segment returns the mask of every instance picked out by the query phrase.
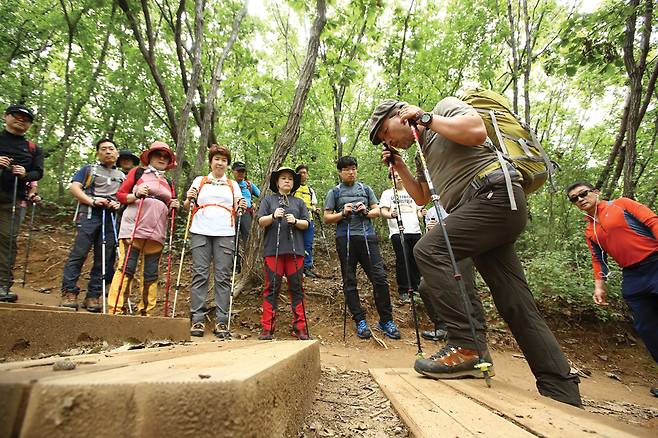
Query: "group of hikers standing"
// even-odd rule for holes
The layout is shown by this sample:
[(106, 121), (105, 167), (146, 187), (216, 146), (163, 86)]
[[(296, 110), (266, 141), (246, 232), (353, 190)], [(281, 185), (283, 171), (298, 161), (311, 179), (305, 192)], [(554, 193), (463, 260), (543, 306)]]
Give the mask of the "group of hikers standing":
[[(336, 248), (341, 268), (345, 308), (351, 313), (359, 339), (373, 336), (359, 298), (356, 271), (360, 264), (372, 286), (378, 321), (373, 327), (394, 340), (402, 337), (394, 321), (388, 280), (372, 221), (380, 215), (388, 221), (390, 237), (396, 256), (396, 276), (400, 300), (414, 304), (417, 291), (435, 327), (423, 333), (425, 339), (446, 340), (446, 345), (430, 357), (416, 359), (415, 370), (431, 378), (490, 377), (495, 374), (487, 344), (485, 316), (473, 280), (475, 266), (490, 289), (496, 307), (508, 325), (535, 376), (540, 394), (581, 408), (578, 376), (573, 374), (557, 340), (538, 311), (514, 245), (526, 225), (527, 215), (524, 177), (512, 163), (501, 159), (489, 143), (487, 128), (475, 108), (455, 97), (446, 97), (429, 112), (397, 100), (386, 100), (376, 107), (370, 119), (370, 142), (382, 146), (381, 156), (394, 186), (378, 200), (372, 189), (358, 180), (357, 159), (345, 155), (336, 161), (340, 183), (326, 193), (322, 221), (336, 225)], [(213, 263), (216, 319), (213, 331), (220, 339), (230, 336), (231, 308), (239, 245), (247, 240), (252, 218), (264, 229), (263, 253), (265, 276), (260, 340), (272, 339), (276, 330), (278, 292), (286, 276), (292, 311), (292, 334), (301, 340), (310, 339), (304, 292), (304, 276), (314, 276), (312, 254), (314, 217), (319, 217), (317, 197), (307, 184), (308, 167), (282, 167), (271, 173), (269, 187), (272, 193), (263, 198), (256, 209), (255, 199), (261, 196), (260, 188), (245, 178), (245, 163), (233, 162), (233, 180), (227, 176), (232, 154), (226, 146), (213, 145), (208, 152), (210, 174), (195, 178), (185, 197), (192, 254), (191, 335), (204, 336), (210, 267)], [(112, 140), (104, 139), (96, 143), (97, 163), (82, 168), (73, 176), (70, 191), (80, 204), (76, 217), (78, 233), (65, 268), (62, 287), (63, 305), (77, 308), (77, 282), (84, 259), (93, 247), (94, 259), (85, 304), (88, 311), (129, 312), (131, 304), (127, 294), (141, 259), (141, 297), (137, 313), (151, 315), (157, 299), (158, 267), (169, 227), (170, 245), (175, 213), (180, 206), (166, 172), (177, 164), (174, 152), (163, 142), (155, 142), (139, 156), (123, 155), (130, 170), (118, 170), (119, 151)], [(589, 222), (586, 233), (595, 272), (595, 303), (605, 305), (606, 254), (612, 255), (624, 271), (623, 295), (633, 314), (635, 327), (658, 362), (658, 217), (650, 209), (632, 200), (598, 201), (598, 191), (587, 182), (578, 182), (567, 188), (568, 199), (586, 213)], [(23, 105), (11, 105), (5, 112), (6, 129), (0, 135), (0, 159), (2, 190), (0, 194), (0, 235), (9, 242), (0, 253), (0, 301), (16, 301), (16, 295), (10, 292), (16, 233), (25, 211), (20, 205), (43, 174), (43, 152), (23, 138), (35, 115)], [(409, 169), (398, 150), (417, 145), (416, 174)], [(423, 236), (418, 220), (426, 213), (426, 230)], [(115, 248), (119, 248), (120, 256), (114, 271)]]

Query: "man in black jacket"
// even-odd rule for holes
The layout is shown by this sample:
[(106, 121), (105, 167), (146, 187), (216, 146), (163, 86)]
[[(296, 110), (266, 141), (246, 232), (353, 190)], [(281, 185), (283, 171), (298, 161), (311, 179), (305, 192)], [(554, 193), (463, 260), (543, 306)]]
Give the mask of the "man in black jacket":
[(25, 213), (19, 203), (26, 198), (27, 184), (41, 179), (44, 171), (44, 162), (43, 151), (25, 138), (25, 134), (31, 126), (34, 119), (34, 113), (28, 108), (21, 104), (14, 104), (7, 108), (4, 115), (5, 129), (0, 132), (0, 302), (16, 302), (17, 295), (9, 291), (13, 283), (12, 270), (16, 256), (16, 236)]

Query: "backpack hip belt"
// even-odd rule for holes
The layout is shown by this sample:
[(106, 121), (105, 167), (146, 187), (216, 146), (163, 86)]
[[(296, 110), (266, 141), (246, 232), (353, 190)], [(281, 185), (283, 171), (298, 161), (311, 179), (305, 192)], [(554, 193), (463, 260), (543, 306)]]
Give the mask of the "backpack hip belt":
[[(506, 182), (505, 173), (502, 168), (498, 164), (494, 169), (476, 177), (470, 184), (474, 189), (479, 190), (485, 187), (489, 187)], [(507, 169), (511, 180), (511, 184), (521, 187), (520, 181), (522, 180), (521, 176), (515, 168), (511, 165), (507, 163)], [(485, 170), (490, 167), (489, 165)]]

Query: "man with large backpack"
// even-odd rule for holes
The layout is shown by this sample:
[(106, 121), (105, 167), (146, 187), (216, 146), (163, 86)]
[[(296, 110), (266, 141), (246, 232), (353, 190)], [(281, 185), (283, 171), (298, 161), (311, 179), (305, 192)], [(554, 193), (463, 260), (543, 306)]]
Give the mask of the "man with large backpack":
[(378, 201), (372, 189), (358, 181), (357, 160), (349, 156), (343, 156), (336, 162), (341, 183), (327, 192), (325, 203), (324, 220), (327, 224), (337, 224), (336, 233), (336, 246), (341, 266), (345, 304), (349, 309), (356, 326), (356, 333), (359, 338), (368, 339), (372, 334), (366, 320), (366, 311), (361, 307), (357, 286), (356, 270), (359, 263), (372, 283), (375, 304), (379, 315), (379, 322), (375, 327), (391, 339), (400, 339), (400, 333), (392, 318), (392, 310), (388, 282), (376, 235), (371, 220), (379, 216)]
[[(536, 384), (540, 394), (571, 405), (582, 406), (576, 375), (570, 373), (570, 366), (556, 339), (539, 313), (514, 247), (515, 242), (525, 227), (527, 218), (526, 200), (521, 175), (507, 160), (498, 159), (499, 155), (488, 142), (486, 124), (473, 107), (454, 97), (448, 97), (441, 100), (430, 113), (398, 100), (384, 100), (372, 113), (370, 128), (370, 141), (376, 145), (383, 143), (382, 159), (393, 166), (400, 175), (407, 190), (417, 204), (422, 205), (433, 199), (438, 204), (438, 198), (450, 214), (444, 222), (424, 235), (415, 247), (414, 254), (424, 280), (423, 284), (437, 299), (438, 311), (448, 327), (447, 345), (428, 359), (418, 359), (415, 364), (416, 372), (438, 379), (464, 377), (486, 378), (494, 374), (493, 368), (478, 368), (492, 361), (487, 346), (484, 315), (479, 296), (456, 283), (454, 262), (471, 256), (478, 270), (489, 287), (498, 311), (509, 326), (536, 378)], [(407, 149), (414, 144), (418, 144), (416, 176), (412, 174), (395, 148)], [(449, 239), (444, 238), (444, 229)]]
[[(115, 165), (119, 155), (115, 143), (108, 139), (101, 139), (96, 144), (96, 163), (84, 166), (75, 173), (71, 181), (70, 192), (79, 203), (76, 219), (77, 234), (64, 269), (61, 289), (62, 297), (61, 306), (78, 309), (78, 297), (80, 289), (77, 285), (83, 264), (92, 248), (94, 252), (93, 261), (86, 295), (83, 305), (89, 312), (102, 312), (102, 306), (100, 302), (104, 280), (106, 285), (110, 284), (114, 270), (116, 237), (112, 217), (121, 208), (116, 196), (118, 189), (126, 177)], [(105, 245), (105, 261), (102, 256), (102, 245)], [(103, 280), (102, 272), (109, 273)], [(103, 262), (106, 266), (103, 272)]]
[(34, 113), (28, 108), (21, 104), (14, 104), (7, 108), (4, 115), (5, 129), (0, 132), (0, 302), (15, 302), (18, 298), (15, 293), (9, 292), (13, 282), (12, 270), (16, 256), (16, 237), (25, 213), (25, 208), (21, 207), (21, 203), (26, 199), (28, 183), (39, 180), (43, 177), (44, 167), (44, 160), (43, 151), (24, 137), (34, 121)]

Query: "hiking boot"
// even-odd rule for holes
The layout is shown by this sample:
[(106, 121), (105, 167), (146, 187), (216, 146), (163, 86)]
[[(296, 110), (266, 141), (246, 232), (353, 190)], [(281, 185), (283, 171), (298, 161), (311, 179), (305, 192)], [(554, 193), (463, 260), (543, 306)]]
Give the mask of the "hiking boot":
[(230, 331), (229, 333), (226, 323), (221, 322), (216, 324), (213, 331), (216, 337), (220, 339), (226, 339), (231, 337)]
[(16, 302), (18, 298), (16, 294), (11, 292), (4, 287), (0, 287), (0, 302)]
[(361, 320), (356, 323), (356, 328), (357, 336), (362, 339), (369, 339), (372, 335), (371, 331), (367, 324), (365, 320)]
[[(475, 366), (479, 365), (477, 351), (454, 345), (448, 345), (427, 359), (417, 359), (414, 365), (415, 371), (426, 376), (436, 379), (475, 378), (484, 378), (483, 372)], [(495, 373), (492, 365), (488, 367), (489, 376), (493, 377)], [(491, 363), (488, 352), (484, 354), (483, 359), (487, 362)]]
[(60, 306), (61, 307), (73, 308), (77, 311), (79, 307), (77, 299), (77, 294), (72, 292), (68, 292), (64, 291), (62, 294), (62, 300)]
[(447, 331), (443, 329), (439, 328), (434, 329), (436, 330), (426, 330), (421, 332), (421, 337), (427, 340), (434, 341), (441, 341), (446, 339), (447, 337)]
[(312, 271), (312, 268), (305, 268), (304, 271), (304, 275), (310, 278), (318, 278), (318, 275)]
[(86, 297), (83, 303), (83, 307), (85, 307), (88, 312), (97, 313), (101, 312), (102, 310), (102, 306), (98, 297)]
[(293, 336), (298, 338), (300, 340), (309, 340), (310, 338), (305, 328), (299, 329), (293, 328), (292, 333)]
[(656, 397), (658, 397), (658, 387), (653, 387), (650, 389), (650, 393)]
[(196, 337), (203, 337), (205, 332), (205, 324), (202, 322), (197, 322), (192, 325), (192, 326), (190, 330), (190, 335)]
[(384, 333), (384, 335), (392, 339), (400, 339), (401, 335), (395, 323), (391, 320), (384, 323), (379, 322), (376, 327), (380, 331)]
[(407, 292), (400, 292), (399, 295), (399, 300), (403, 303), (408, 304), (406, 303), (411, 303), (411, 298), (409, 293)]
[(272, 331), (263, 329), (261, 333), (258, 337), (259, 340), (271, 340), (273, 339), (273, 335)]

